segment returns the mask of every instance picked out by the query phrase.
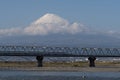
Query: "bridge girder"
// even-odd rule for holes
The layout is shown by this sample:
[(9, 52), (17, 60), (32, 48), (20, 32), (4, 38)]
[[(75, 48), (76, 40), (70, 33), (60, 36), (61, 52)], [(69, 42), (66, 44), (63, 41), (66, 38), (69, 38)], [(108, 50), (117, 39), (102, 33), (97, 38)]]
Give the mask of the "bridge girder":
[(33, 46), (0, 46), (0, 56), (40, 56), (40, 55), (44, 56), (48, 56), (53, 57), (51, 56), (56, 57), (88, 57), (92, 56), (99, 57), (120, 57), (120, 48), (87, 48), (71, 47), (49, 47)]

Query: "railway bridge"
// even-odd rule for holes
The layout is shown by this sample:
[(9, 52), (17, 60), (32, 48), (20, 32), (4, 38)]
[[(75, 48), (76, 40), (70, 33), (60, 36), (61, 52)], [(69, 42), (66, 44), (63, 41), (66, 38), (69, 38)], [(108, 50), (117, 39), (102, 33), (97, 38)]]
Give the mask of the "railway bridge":
[(88, 57), (89, 62), (89, 66), (91, 67), (95, 67), (95, 61), (97, 57), (120, 57), (120, 48), (88, 48), (72, 47), (53, 47), (37, 46), (0, 46), (0, 56), (35, 56), (38, 63), (38, 67), (42, 67), (42, 62), (44, 57)]

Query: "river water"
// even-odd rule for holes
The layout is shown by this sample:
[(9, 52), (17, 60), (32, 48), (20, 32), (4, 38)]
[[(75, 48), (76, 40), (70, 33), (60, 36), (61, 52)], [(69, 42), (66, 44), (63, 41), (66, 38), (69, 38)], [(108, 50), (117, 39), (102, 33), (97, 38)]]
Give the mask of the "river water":
[(50, 71), (52, 72), (45, 71), (41, 72), (43, 71), (10, 71), (4, 70), (6, 71), (0, 71), (0, 80), (120, 80), (120, 72), (54, 72)]

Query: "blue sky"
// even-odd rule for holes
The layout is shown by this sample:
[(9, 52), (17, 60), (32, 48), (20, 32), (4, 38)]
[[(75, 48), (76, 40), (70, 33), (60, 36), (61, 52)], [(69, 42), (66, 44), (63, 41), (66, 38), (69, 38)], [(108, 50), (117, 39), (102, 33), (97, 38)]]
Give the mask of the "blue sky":
[(47, 13), (53, 13), (58, 15), (66, 19), (71, 22), (77, 21), (75, 22), (80, 22), (88, 26), (88, 27), (92, 27), (93, 29), (102, 30), (112, 30), (119, 31), (120, 29), (120, 22), (119, 24), (120, 18), (120, 4), (119, 6), (120, 0), (0, 0), (0, 28), (16, 27), (20, 27), (29, 25), (29, 24), (43, 15)]

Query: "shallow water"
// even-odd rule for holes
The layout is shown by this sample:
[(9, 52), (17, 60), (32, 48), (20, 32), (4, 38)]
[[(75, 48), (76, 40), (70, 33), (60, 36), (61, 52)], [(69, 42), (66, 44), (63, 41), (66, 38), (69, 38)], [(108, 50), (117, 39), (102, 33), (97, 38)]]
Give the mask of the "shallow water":
[(0, 80), (120, 80), (120, 72), (49, 72), (33, 71), (0, 71)]

